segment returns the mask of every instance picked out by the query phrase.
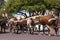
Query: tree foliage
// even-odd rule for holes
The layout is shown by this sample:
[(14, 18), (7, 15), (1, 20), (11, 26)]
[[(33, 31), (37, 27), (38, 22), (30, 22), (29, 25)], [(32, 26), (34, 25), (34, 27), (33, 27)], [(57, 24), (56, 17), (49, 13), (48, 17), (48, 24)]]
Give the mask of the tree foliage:
[(0, 10), (0, 16), (3, 11), (4, 13), (4, 9), (7, 9), (5, 11), (11, 15), (12, 13), (16, 13), (17, 12), (21, 9), (24, 9), (30, 11), (40, 11), (41, 10), (42, 11), (46, 9), (50, 9), (55, 8), (60, 9), (60, 0), (9, 0), (5, 3), (2, 1), (1, 0), (2, 4), (3, 4), (1, 9)]

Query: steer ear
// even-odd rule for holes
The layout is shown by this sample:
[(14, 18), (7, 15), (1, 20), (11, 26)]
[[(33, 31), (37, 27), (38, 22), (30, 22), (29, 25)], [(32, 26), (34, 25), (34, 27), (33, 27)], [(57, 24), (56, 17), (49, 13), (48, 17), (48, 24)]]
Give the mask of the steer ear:
[(56, 20), (56, 18), (52, 18), (47, 21), (50, 22), (53, 20)]

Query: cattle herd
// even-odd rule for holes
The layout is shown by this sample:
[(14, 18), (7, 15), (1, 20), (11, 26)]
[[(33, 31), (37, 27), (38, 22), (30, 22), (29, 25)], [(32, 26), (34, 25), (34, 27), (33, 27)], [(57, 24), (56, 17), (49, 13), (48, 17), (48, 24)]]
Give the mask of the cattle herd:
[(5, 28), (6, 30), (8, 28), (10, 31), (11, 32), (17, 33), (18, 35), (19, 31), (24, 32), (25, 31), (31, 33), (29, 34), (34, 34), (34, 29), (36, 24), (39, 25), (38, 28), (39, 26), (39, 30), (37, 31), (40, 31), (40, 25), (43, 25), (43, 34), (45, 34), (45, 31), (44, 30), (46, 26), (48, 29), (48, 34), (50, 37), (50, 33), (51, 29), (50, 28), (54, 29), (55, 31), (55, 35), (57, 35), (57, 33), (60, 27), (59, 26), (59, 21), (60, 19), (58, 18), (54, 18), (56, 17), (52, 14), (49, 14), (44, 16), (39, 14), (35, 14), (37, 15), (33, 15), (29, 17), (26, 17), (26, 19), (24, 15), (24, 18), (21, 18), (20, 16), (20, 19), (15, 19), (17, 18), (13, 17), (7, 20), (5, 19), (0, 20), (1, 31), (2, 33), (4, 29), (4, 32), (6, 32)]

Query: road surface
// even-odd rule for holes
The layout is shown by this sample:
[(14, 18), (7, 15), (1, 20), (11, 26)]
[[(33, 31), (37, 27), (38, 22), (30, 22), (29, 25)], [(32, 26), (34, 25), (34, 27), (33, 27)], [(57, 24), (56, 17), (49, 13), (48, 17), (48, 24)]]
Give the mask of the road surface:
[(60, 35), (56, 36), (52, 35), (53, 36), (43, 35), (42, 36), (42, 31), (40, 34), (39, 32), (37, 36), (37, 34), (32, 35), (27, 33), (18, 34), (12, 33), (6, 32), (8, 33), (0, 33), (0, 40), (60, 40)]

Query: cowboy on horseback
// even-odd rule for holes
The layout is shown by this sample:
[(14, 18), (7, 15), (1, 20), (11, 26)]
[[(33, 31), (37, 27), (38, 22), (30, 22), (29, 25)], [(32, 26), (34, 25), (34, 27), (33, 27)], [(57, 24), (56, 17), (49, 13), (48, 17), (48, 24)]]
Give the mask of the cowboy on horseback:
[(8, 19), (8, 15), (5, 11), (3, 14), (2, 12), (2, 18), (4, 19)]
[(8, 26), (8, 22), (7, 17), (8, 19), (7, 15), (8, 16), (6, 12), (2, 13), (2, 19), (0, 23), (1, 23), (1, 33), (4, 28), (4, 33), (5, 31), (6, 33), (5, 29), (9, 28), (6, 26)]

